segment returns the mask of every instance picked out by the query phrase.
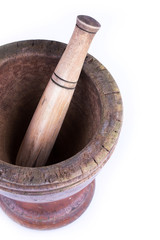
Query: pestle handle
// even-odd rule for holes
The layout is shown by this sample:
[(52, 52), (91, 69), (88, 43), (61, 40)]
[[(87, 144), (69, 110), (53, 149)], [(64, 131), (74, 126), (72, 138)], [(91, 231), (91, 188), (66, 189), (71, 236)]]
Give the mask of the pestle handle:
[(22, 142), (17, 156), (16, 163), (18, 165), (30, 167), (37, 167), (45, 165), (55, 142), (61, 127), (66, 114), (74, 92), (86, 55), (89, 47), (93, 38), (100, 27), (100, 24), (94, 19), (88, 16), (81, 15), (77, 17), (76, 25), (71, 38), (58, 64), (47, 85), (36, 109)]

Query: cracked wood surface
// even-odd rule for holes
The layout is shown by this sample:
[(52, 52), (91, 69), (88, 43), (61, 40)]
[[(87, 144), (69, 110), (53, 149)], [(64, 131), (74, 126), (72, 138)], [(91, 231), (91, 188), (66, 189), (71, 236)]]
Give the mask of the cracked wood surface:
[[(56, 65), (64, 50), (66, 45), (62, 43), (52, 41), (34, 40), (10, 44), (0, 47), (0, 92), (1, 96), (0, 111), (0, 139), (1, 143), (0, 148), (0, 193), (6, 196), (17, 200), (19, 199), (30, 202), (38, 201), (41, 202), (50, 201), (53, 199), (61, 199), (79, 191), (89, 184), (107, 161), (111, 155), (117, 143), (122, 123), (122, 101), (119, 89), (116, 83), (106, 68), (95, 58), (88, 54), (85, 61), (78, 86), (74, 96), (72, 104), (68, 114), (68, 119), (72, 118), (72, 126), (68, 125), (68, 120), (64, 124), (61, 136), (58, 140), (56, 149), (53, 155), (57, 160), (56, 164), (52, 164), (52, 157), (49, 161), (46, 166), (37, 168), (20, 167), (15, 165), (15, 158), (19, 145), (28, 123), (40, 96), (46, 85), (48, 77), (53, 70)], [(66, 137), (68, 128), (72, 129), (72, 134), (64, 145), (61, 139)], [(59, 151), (59, 156), (57, 151), (62, 142), (64, 151)], [(31, 85), (33, 86), (30, 95), (25, 95)], [(84, 93), (82, 85), (86, 83), (86, 90)], [(19, 111), (23, 118), (19, 119)], [(42, 80), (45, 73), (47, 77)], [(32, 67), (28, 64), (31, 60)], [(18, 128), (19, 136), (15, 129)], [(89, 104), (86, 108), (86, 100)], [(75, 112), (75, 106), (79, 108)], [(35, 73), (37, 78), (32, 77)], [(26, 109), (24, 110), (24, 105), (25, 103)], [(76, 139), (79, 135), (79, 141)]]

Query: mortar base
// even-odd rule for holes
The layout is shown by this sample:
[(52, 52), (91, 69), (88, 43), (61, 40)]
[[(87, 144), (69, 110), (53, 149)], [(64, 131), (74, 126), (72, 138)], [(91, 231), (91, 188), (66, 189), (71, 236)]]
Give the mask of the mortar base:
[(0, 196), (0, 205), (7, 215), (20, 224), (26, 227), (37, 229), (53, 229), (61, 227), (66, 225), (72, 222), (78, 218), (86, 209), (90, 203), (94, 194), (95, 186), (95, 180), (79, 192), (67, 198), (57, 201), (46, 203), (29, 203), (13, 200), (1, 195)]

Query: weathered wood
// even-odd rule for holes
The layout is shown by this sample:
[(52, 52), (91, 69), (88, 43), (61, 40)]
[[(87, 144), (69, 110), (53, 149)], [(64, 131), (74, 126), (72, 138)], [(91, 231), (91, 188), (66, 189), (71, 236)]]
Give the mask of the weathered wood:
[(76, 26), (73, 33), (68, 45), (61, 58), (51, 78), (48, 83), (44, 92), (40, 100), (24, 138), (19, 150), (16, 161), (17, 165), (33, 167), (31, 166), (43, 166), (47, 161), (49, 156), (57, 137), (65, 117), (74, 92), (87, 52), (93, 38), (100, 27), (100, 25), (97, 21), (90, 17), (86, 16), (78, 16)]
[[(47, 163), (44, 167), (29, 168), (15, 165), (16, 157), (19, 147), (35, 109), (49, 79), (65, 49), (66, 45), (62, 43), (51, 41), (34, 40), (30, 41), (24, 41), (10, 44), (0, 47), (0, 153), (0, 205), (8, 215), (21, 224), (40, 229), (49, 227), (52, 228), (62, 226), (76, 219), (86, 208), (91, 200), (93, 192), (94, 184), (90, 184), (103, 166), (108, 160), (114, 150), (120, 133), (122, 122), (122, 101), (119, 89), (112, 76), (102, 64), (92, 56), (88, 54), (68, 111), (59, 135)], [(77, 194), (71, 205), (65, 205), (66, 198), (71, 201), (73, 194)], [(68, 212), (74, 205), (74, 212)], [(83, 194), (78, 192), (84, 189)], [(63, 212), (63, 218), (59, 215)], [(77, 204), (82, 202), (81, 207)], [(56, 205), (56, 211), (53, 210)], [(67, 221), (63, 221), (67, 217)]]
[(94, 181), (79, 192), (71, 196), (61, 200), (52, 202), (42, 203), (32, 204), (34, 203), (27, 203), (10, 199), (4, 196), (0, 196), (0, 205), (5, 212), (12, 218), (17, 222), (21, 223), (23, 226), (31, 228), (44, 230), (45, 229), (53, 229), (61, 227), (66, 225), (72, 222), (78, 218), (86, 209), (86, 208), (90, 203), (92, 199), (94, 193), (95, 185), (95, 181)]

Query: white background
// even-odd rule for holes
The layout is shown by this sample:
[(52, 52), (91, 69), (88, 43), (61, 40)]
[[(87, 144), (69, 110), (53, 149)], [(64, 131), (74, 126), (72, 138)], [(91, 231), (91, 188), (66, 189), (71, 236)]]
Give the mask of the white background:
[(101, 1), (87, 0), (76, 1), (66, 0), (67, 1), (33, 0), (22, 1), (14, 0), (0, 0), (0, 45), (20, 40), (31, 39), (50, 39), (68, 43), (70, 37), (72, 33), (77, 15), (82, 14), (90, 15), (98, 20), (102, 26), (100, 30), (94, 39), (89, 52), (101, 62), (111, 72), (119, 87), (122, 95), (124, 107), (124, 116), (123, 127), (117, 147), (111, 158), (96, 178), (96, 189), (94, 197), (91, 204), (85, 213), (77, 220), (73, 223), (67, 226), (56, 230), (42, 231), (33, 230), (22, 227), (12, 221), (0, 210), (0, 235), (5, 237), (5, 239), (27, 240), (38, 239), (66, 239), (99, 239), (114, 240), (121, 239), (125, 240), (132, 239), (149, 239), (160, 240), (160, 139), (160, 96), (160, 13), (160, 6), (158, 0), (105, 0)]

